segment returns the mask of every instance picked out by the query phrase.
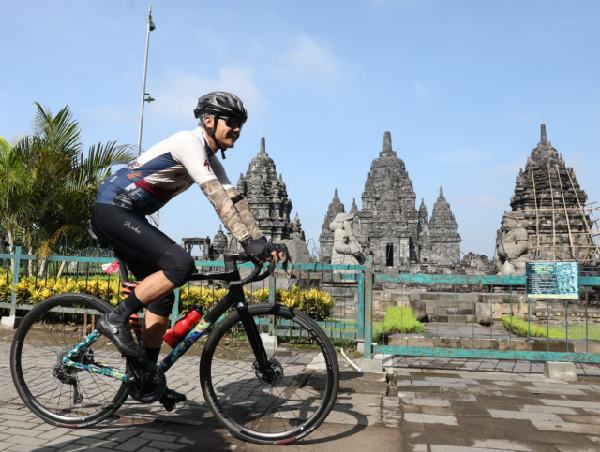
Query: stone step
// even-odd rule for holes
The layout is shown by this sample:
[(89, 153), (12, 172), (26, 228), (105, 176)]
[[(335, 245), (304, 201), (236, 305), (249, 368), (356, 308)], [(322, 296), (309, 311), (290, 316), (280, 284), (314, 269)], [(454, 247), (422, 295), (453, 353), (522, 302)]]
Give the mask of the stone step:
[(444, 315), (432, 315), (430, 319), (432, 322), (453, 323), (473, 323), (475, 320), (475, 316), (472, 314), (446, 314)]

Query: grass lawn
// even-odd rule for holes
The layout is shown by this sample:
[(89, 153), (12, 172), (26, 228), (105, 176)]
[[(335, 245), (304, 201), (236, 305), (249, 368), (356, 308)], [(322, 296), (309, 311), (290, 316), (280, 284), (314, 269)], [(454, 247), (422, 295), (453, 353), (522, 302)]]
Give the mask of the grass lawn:
[[(562, 326), (549, 326), (548, 328), (544, 325), (538, 325), (531, 323), (531, 337), (540, 337), (554, 339), (565, 339), (568, 332), (568, 339), (577, 340), (581, 340), (586, 339), (586, 324), (569, 324), (567, 330)], [(502, 321), (504, 328), (508, 331), (512, 329), (512, 333), (522, 337), (527, 337), (529, 329), (527, 320), (513, 316), (511, 321), (511, 316), (503, 316)], [(590, 340), (600, 340), (600, 325), (588, 323), (587, 330), (587, 338)]]

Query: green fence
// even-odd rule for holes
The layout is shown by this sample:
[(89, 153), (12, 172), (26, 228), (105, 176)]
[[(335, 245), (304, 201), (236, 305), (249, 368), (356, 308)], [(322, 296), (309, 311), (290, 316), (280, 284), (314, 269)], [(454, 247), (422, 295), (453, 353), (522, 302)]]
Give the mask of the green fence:
[[(115, 257), (77, 256), (53, 255), (44, 260), (39, 260), (36, 256), (23, 254), (21, 246), (16, 246), (14, 254), (0, 254), (0, 308), (11, 317), (33, 308), (34, 304), (44, 298), (42, 290), (39, 300), (24, 300), (19, 295), (22, 283), (28, 281), (30, 285), (44, 287), (49, 280), (55, 284), (61, 281), (65, 283), (65, 291), (73, 291), (74, 285), (78, 288), (96, 289), (91, 291), (107, 301), (114, 301), (121, 295), (119, 273), (108, 274), (103, 271), (101, 265), (115, 262)], [(329, 280), (344, 284), (350, 284), (353, 288), (353, 299), (357, 307), (356, 312), (364, 312), (364, 266), (354, 265), (334, 265), (294, 263), (291, 270), (294, 277), (293, 284), (306, 285), (309, 280), (313, 283), (324, 275), (329, 274)], [(359, 330), (364, 330), (364, 317), (354, 314), (351, 318), (339, 314), (334, 307), (331, 311), (331, 317), (318, 321), (331, 339), (353, 341), (359, 336)], [(264, 290), (260, 299), (251, 301), (267, 301), (275, 303), (276, 289), (287, 287), (288, 283), (282, 272), (277, 272), (276, 276), (247, 286), (254, 293)], [(209, 261), (199, 260), (194, 263), (200, 272), (221, 269), (225, 264), (221, 261)], [(182, 302), (182, 296), (191, 284), (175, 291), (175, 301), (171, 315), (171, 323), (178, 317)], [(216, 292), (216, 298), (219, 294), (216, 284), (194, 283), (193, 287), (201, 286)], [(253, 266), (249, 263), (239, 265), (242, 270)], [(263, 297), (268, 290), (268, 299)], [(97, 290), (102, 285), (102, 290)]]
[[(469, 275), (400, 274), (392, 275), (372, 272), (372, 264), (368, 261), (366, 271), (365, 317), (366, 321), (365, 338), (373, 338), (373, 342), (365, 340), (365, 357), (369, 358), (376, 354), (399, 356), (522, 360), (533, 361), (567, 361), (587, 363), (600, 363), (600, 309), (590, 306), (589, 294), (600, 287), (600, 276), (580, 276), (579, 281), (581, 295), (578, 301), (555, 300), (533, 301), (527, 298), (525, 291), (526, 276)], [(424, 299), (428, 315), (433, 314), (433, 322), (425, 323), (425, 334), (398, 334), (392, 337), (388, 336), (373, 337), (373, 321), (376, 311), (374, 304), (373, 284), (387, 286), (389, 291), (398, 290), (405, 303), (415, 306), (414, 299)], [(473, 318), (466, 322), (469, 315), (461, 312), (461, 308), (471, 303), (491, 312), (492, 324), (482, 328)], [(453, 314), (446, 314), (445, 324), (435, 320), (436, 307), (441, 305)], [(463, 318), (462, 322), (451, 323), (451, 316)], [(558, 330), (560, 339), (550, 338)], [(453, 299), (456, 305), (453, 311)]]
[[(335, 303), (329, 317), (319, 322), (330, 338), (341, 341), (364, 341), (364, 353), (367, 358), (377, 355), (526, 360), (531, 361), (564, 361), (600, 363), (600, 308), (590, 302), (590, 293), (600, 293), (600, 276), (580, 276), (581, 298), (576, 304), (563, 301), (531, 302), (524, 294), (525, 276), (402, 274), (375, 273), (370, 258), (365, 265), (330, 265), (310, 263), (294, 263), (291, 272), (294, 278), (289, 282), (282, 273), (254, 285), (251, 290), (268, 289), (268, 300), (275, 303), (276, 289), (285, 289), (290, 283), (305, 288), (315, 287), (329, 292)], [(0, 254), (0, 284), (0, 310), (12, 317), (32, 308), (33, 303), (19, 301), (20, 286), (26, 273), (36, 281), (52, 279), (56, 281), (67, 279), (88, 285), (107, 284), (107, 291), (102, 295), (107, 301), (118, 294), (118, 274), (106, 275), (100, 265), (115, 261), (115, 257), (75, 256), (54, 255), (43, 261), (23, 253), (21, 247), (16, 247), (14, 254)], [(425, 332), (420, 334), (373, 335), (374, 328), (383, 318), (386, 305), (404, 304), (413, 307), (420, 301), (426, 305), (430, 322), (425, 324)], [(494, 315), (491, 327), (481, 327), (472, 319), (462, 323), (455, 319), (470, 316), (461, 312), (461, 306), (488, 303)], [(196, 261), (197, 268), (206, 270), (223, 268), (222, 261)], [(175, 320), (180, 310), (180, 293), (176, 290), (176, 300), (170, 319)], [(540, 329), (549, 333), (558, 329), (564, 330), (559, 339), (552, 339), (550, 334), (539, 338)], [(444, 309), (454, 314), (448, 314), (445, 323), (440, 321)], [(508, 316), (507, 325), (502, 325), (501, 315)], [(389, 294), (396, 295), (397, 299), (384, 299)]]

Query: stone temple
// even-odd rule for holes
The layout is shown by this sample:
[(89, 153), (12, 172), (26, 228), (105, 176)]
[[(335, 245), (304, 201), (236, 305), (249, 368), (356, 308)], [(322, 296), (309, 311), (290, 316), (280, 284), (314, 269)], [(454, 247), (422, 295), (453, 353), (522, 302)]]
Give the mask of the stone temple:
[[(276, 242), (283, 242), (287, 244), (294, 260), (305, 262), (309, 260), (309, 255), (306, 244), (305, 237), (298, 214), (291, 221), (292, 202), (288, 195), (286, 186), (281, 174), (277, 174), (276, 165), (265, 149), (265, 139), (262, 138), (258, 154), (250, 162), (246, 174), (241, 174), (237, 183), (237, 191), (246, 198), (261, 231), (267, 239)], [(231, 250), (237, 247), (230, 236), (226, 238), (221, 228), (213, 240), (213, 247), (218, 245), (219, 250), (227, 249)]]
[[(458, 227), (450, 206), (440, 190), (440, 195), (434, 206), (430, 219), (423, 200), (418, 212), (415, 206), (416, 197), (409, 174), (404, 163), (392, 149), (391, 136), (390, 132), (384, 132), (383, 147), (379, 157), (373, 160), (367, 178), (362, 196), (362, 210), (358, 209), (354, 201), (351, 211), (355, 217), (355, 234), (365, 251), (373, 255), (375, 269), (407, 270), (422, 266), (425, 270), (438, 266), (455, 266), (460, 260)], [(321, 237), (321, 259), (326, 263), (330, 257), (332, 240), (328, 220), (344, 209), (336, 191), (334, 198), (330, 204), (324, 222)]]
[[(523, 251), (523, 260), (575, 260), (585, 264), (598, 264), (599, 250), (593, 239), (593, 223), (589, 214), (585, 212), (587, 196), (578, 183), (574, 169), (566, 167), (563, 158), (547, 139), (546, 125), (542, 123), (540, 141), (532, 151), (524, 168), (520, 169), (516, 179), (515, 190), (510, 203), (512, 211), (504, 214), (516, 219), (516, 227), (526, 229), (523, 233), (527, 244), (527, 251)], [(504, 225), (498, 232), (498, 243), (503, 235), (507, 233)]]

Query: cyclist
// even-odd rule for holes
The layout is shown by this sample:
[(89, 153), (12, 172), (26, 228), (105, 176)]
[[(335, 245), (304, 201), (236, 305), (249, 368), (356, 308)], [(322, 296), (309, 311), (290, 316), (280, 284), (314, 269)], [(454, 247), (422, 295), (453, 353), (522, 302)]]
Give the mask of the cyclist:
[[(98, 330), (110, 339), (125, 357), (135, 359), (157, 361), (162, 341), (174, 300), (173, 289), (183, 284), (195, 269), (193, 259), (186, 251), (149, 222), (145, 217), (155, 212), (173, 197), (187, 189), (196, 181), (214, 207), (220, 219), (247, 253), (260, 259), (277, 260), (285, 258), (263, 235), (258, 227), (245, 198), (235, 191), (216, 155), (220, 149), (223, 159), (225, 150), (233, 147), (247, 118), (247, 112), (242, 102), (236, 95), (225, 92), (212, 92), (200, 97), (193, 114), (200, 121), (194, 130), (178, 132), (148, 149), (127, 167), (119, 170), (100, 185), (92, 215), (92, 228), (98, 237), (111, 245), (117, 256), (126, 263), (133, 274), (141, 282), (113, 312), (105, 315), (97, 323)], [(128, 322), (130, 315), (146, 308), (143, 332), (144, 349), (133, 339)], [(163, 398), (175, 402), (186, 400), (184, 395), (168, 389)]]

